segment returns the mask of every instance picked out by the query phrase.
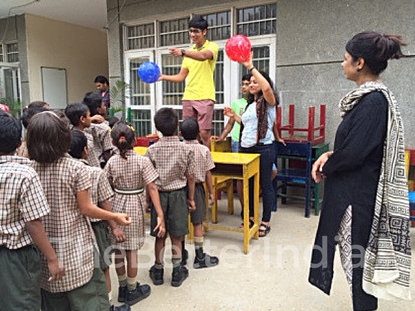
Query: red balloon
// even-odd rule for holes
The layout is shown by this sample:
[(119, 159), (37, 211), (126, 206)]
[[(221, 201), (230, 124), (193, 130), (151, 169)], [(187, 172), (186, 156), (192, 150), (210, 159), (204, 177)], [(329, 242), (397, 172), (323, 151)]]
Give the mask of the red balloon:
[(1, 104), (0, 102), (0, 109), (6, 111), (6, 112), (10, 112), (10, 110), (8, 106), (4, 104)]
[(251, 51), (251, 44), (248, 38), (245, 36), (241, 34), (237, 34), (228, 39), (225, 44), (225, 51), (228, 57), (232, 60), (238, 62), (250, 60), (249, 59)]

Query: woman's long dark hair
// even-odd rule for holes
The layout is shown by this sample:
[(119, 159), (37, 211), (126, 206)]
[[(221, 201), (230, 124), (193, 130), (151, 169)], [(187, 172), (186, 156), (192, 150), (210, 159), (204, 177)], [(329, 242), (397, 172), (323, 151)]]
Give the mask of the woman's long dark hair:
[(352, 57), (355, 62), (360, 56), (364, 59), (366, 64), (374, 74), (378, 75), (387, 68), (387, 61), (390, 59), (398, 59), (405, 56), (401, 51), (401, 47), (408, 45), (402, 41), (402, 37), (398, 35), (392, 35), (384, 34), (374, 31), (365, 31), (355, 35), (354, 37), (347, 42), (345, 49)]
[[(274, 83), (273, 82), (267, 73), (263, 71), (259, 71), (263, 77), (267, 80), (271, 87), (274, 91), (274, 95), (276, 99), (278, 106), (279, 100), (279, 99), (276, 91), (274, 87)], [(254, 94), (249, 94), (247, 99), (248, 105), (254, 102)], [(258, 93), (258, 98), (264, 95), (261, 89)], [(252, 75), (251, 76), (252, 78)]]

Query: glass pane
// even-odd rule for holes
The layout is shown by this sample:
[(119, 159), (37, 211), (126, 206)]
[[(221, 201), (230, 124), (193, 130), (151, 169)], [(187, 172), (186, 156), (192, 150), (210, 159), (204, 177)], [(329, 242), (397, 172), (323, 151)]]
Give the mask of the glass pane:
[[(184, 90), (185, 84), (184, 82), (180, 83), (176, 83), (172, 82), (162, 81), (163, 105), (181, 105), (181, 100)], [(177, 74), (180, 71), (182, 59), (173, 56), (169, 54), (163, 54), (162, 57), (162, 66), (161, 70), (164, 74), (171, 75)]]
[(206, 38), (211, 41), (229, 39), (231, 32), (231, 14), (230, 10), (228, 11), (220, 12), (208, 14), (203, 17), (207, 20), (209, 25), (207, 34)]
[[(270, 72), (270, 47), (268, 46), (255, 46), (251, 49), (253, 53), (253, 65), (259, 70), (268, 73)], [(239, 81), (241, 81), (243, 75), (247, 74), (249, 73), (247, 69), (246, 68), (241, 66), (242, 67), (241, 74), (239, 78)]]
[(218, 50), (218, 55), (215, 69), (214, 74), (215, 90), (216, 100), (215, 105), (224, 104), (224, 83), (223, 79), (224, 65), (224, 53), (222, 49)]
[(140, 25), (127, 27), (127, 39), (128, 45), (127, 49), (130, 50), (135, 49), (150, 48), (155, 46), (154, 41), (155, 41), (154, 24), (150, 23), (151, 24)]
[(135, 130), (135, 134), (137, 137), (152, 134), (151, 125), (151, 111), (149, 110), (132, 110), (131, 113), (131, 123), (133, 126)]
[(178, 19), (160, 22), (160, 46), (166, 46), (184, 44), (189, 43), (188, 28), (188, 24), (189, 18), (182, 18)]
[(219, 137), (222, 132), (224, 127), (224, 120), (223, 109), (216, 109), (214, 110), (211, 134)]
[(130, 64), (129, 68), (130, 72), (130, 81), (128, 82), (130, 86), (129, 88), (130, 92), (131, 106), (146, 105), (151, 105), (150, 98), (150, 85), (140, 80), (137, 74), (138, 67), (144, 62), (148, 61), (148, 57), (140, 57), (142, 58), (130, 59)]
[(237, 33), (243, 34), (247, 36), (255, 36), (267, 34), (272, 34), (276, 33), (276, 4), (270, 4), (268, 5), (257, 6), (253, 7), (240, 9), (237, 10)]

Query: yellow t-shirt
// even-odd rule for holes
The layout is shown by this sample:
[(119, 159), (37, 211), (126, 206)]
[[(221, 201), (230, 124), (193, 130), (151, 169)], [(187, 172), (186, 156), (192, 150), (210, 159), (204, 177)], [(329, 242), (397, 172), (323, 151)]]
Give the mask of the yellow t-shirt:
[(202, 61), (195, 60), (186, 56), (183, 58), (182, 67), (188, 70), (188, 74), (186, 78), (186, 85), (182, 100), (203, 100), (210, 99), (215, 101), (215, 89), (213, 75), (218, 53), (218, 46), (216, 43), (206, 40), (201, 49), (197, 49), (196, 45), (193, 46), (191, 50), (196, 50), (203, 51), (207, 49), (213, 52), (213, 59), (210, 59)]

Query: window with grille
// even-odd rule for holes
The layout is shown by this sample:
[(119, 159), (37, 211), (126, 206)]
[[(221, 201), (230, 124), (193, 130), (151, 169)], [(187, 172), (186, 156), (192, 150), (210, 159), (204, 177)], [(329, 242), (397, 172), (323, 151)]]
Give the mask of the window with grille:
[(227, 11), (208, 14), (203, 16), (208, 23), (209, 27), (208, 28), (208, 32), (206, 38), (210, 41), (226, 40), (231, 37), (231, 10)]
[(185, 44), (189, 43), (188, 29), (188, 25), (189, 19), (187, 18), (178, 19), (160, 22), (160, 47), (167, 46), (172, 46), (178, 45)]
[(17, 62), (19, 61), (18, 54), (18, 44), (16, 43), (9, 43), (11, 44), (6, 44), (7, 54), (7, 62)]
[(237, 9), (237, 33), (243, 34), (247, 36), (254, 36), (272, 34), (276, 34), (276, 4), (269, 4), (267, 5), (255, 6), (241, 9)]
[(0, 62), (4, 62), (3, 51), (3, 47), (1, 43), (0, 45)]
[(127, 32), (127, 50), (154, 48), (155, 46), (155, 34), (154, 23), (147, 24), (134, 26), (129, 26), (126, 28)]
[[(174, 106), (181, 105), (181, 100), (184, 90), (185, 84), (184, 82), (180, 83), (175, 83), (164, 81), (162, 83), (163, 105)], [(169, 54), (162, 54), (162, 71), (164, 74), (171, 75), (175, 74), (180, 71), (182, 59), (173, 56)]]
[[(162, 81), (151, 85), (141, 82), (137, 76), (137, 69), (142, 61), (132, 55), (144, 50), (152, 54), (163, 74), (172, 75), (177, 74), (181, 68), (182, 58), (173, 56), (168, 53), (167, 47), (188, 48), (191, 44), (188, 31), (188, 24), (191, 14), (179, 18), (158, 21), (141, 25), (125, 26), (127, 41), (126, 54), (129, 59), (127, 71), (130, 81), (126, 81), (130, 86), (130, 102), (126, 104), (131, 106), (132, 110), (142, 111), (138, 114), (132, 114), (132, 120), (138, 124), (135, 125), (138, 135), (145, 135), (153, 133), (155, 129), (151, 126), (154, 112), (162, 106), (169, 106), (177, 111), (181, 121), (181, 99), (184, 91), (185, 83), (177, 83)], [(230, 104), (231, 100), (239, 97), (239, 87), (241, 78), (247, 71), (243, 66), (235, 64), (226, 57), (223, 49), (226, 40), (235, 34), (243, 34), (250, 38), (253, 52), (253, 62), (256, 67), (266, 72), (275, 72), (275, 65), (276, 3), (270, 3), (253, 6), (234, 8), (202, 15), (209, 23), (206, 39), (218, 43), (219, 49), (214, 75), (216, 98), (212, 127), (212, 135), (221, 135), (224, 125), (223, 107)]]

